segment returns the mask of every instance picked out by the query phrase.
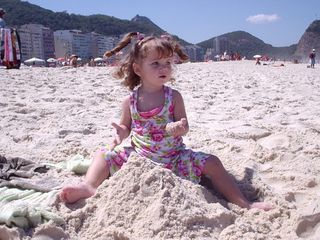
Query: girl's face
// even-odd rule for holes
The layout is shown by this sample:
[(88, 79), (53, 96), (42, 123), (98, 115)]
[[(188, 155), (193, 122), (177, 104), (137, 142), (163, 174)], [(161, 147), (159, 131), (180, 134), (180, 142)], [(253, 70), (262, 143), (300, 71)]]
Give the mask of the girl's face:
[(139, 64), (136, 64), (135, 69), (136, 74), (140, 77), (143, 84), (150, 84), (154, 86), (162, 86), (171, 79), (173, 69), (173, 58), (171, 57), (167, 57), (159, 58), (159, 53), (155, 50), (149, 50), (147, 57), (142, 59)]

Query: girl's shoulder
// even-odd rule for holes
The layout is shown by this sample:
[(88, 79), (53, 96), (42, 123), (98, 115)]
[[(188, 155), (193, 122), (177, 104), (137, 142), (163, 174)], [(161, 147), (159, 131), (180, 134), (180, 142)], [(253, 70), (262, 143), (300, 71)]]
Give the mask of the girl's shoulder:
[(169, 90), (170, 88), (173, 96), (173, 97), (178, 96), (180, 95), (181, 97), (181, 95), (179, 91), (173, 88), (169, 87), (168, 86)]
[(171, 88), (172, 96), (173, 101), (176, 102), (181, 100), (182, 99), (182, 95), (181, 94), (178, 90)]
[(180, 94), (179, 91), (169, 86), (165, 85), (165, 87), (168, 89), (166, 90), (173, 92), (171, 93), (175, 95)]

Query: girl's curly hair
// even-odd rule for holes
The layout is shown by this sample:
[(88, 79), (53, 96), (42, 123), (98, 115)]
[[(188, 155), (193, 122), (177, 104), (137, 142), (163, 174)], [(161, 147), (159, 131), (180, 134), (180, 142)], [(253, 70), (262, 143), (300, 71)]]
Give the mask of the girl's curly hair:
[(176, 53), (179, 58), (183, 63), (189, 59), (187, 55), (183, 52), (179, 44), (175, 41), (168, 35), (164, 35), (160, 37), (149, 36), (145, 38), (137, 32), (131, 32), (126, 34), (123, 38), (115, 48), (109, 51), (104, 54), (105, 57), (110, 57), (117, 53), (129, 44), (135, 38), (136, 40), (128, 53), (120, 64), (119, 69), (115, 72), (114, 76), (119, 79), (124, 79), (123, 84), (128, 87), (131, 91), (140, 84), (141, 80), (139, 76), (135, 73), (133, 68), (133, 64), (146, 57), (150, 49), (156, 49), (159, 55), (159, 58), (168, 57), (172, 57)]

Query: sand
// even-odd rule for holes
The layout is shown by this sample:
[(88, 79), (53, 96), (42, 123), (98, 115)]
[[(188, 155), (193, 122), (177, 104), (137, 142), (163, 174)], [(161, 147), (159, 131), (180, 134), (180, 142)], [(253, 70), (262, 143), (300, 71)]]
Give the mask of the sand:
[[(226, 202), (221, 196), (212, 190), (179, 178), (169, 171), (133, 155), (123, 168), (100, 186), (96, 196), (69, 206), (56, 201), (51, 209), (64, 218), (66, 224), (59, 226), (49, 222), (29, 230), (0, 226), (0, 239), (196, 239), (319, 239), (320, 229), (320, 66), (310, 70), (306, 65), (285, 63), (285, 67), (255, 66), (254, 61), (235, 62), (189, 63), (176, 66), (176, 83), (169, 84), (183, 94), (191, 131), (184, 137), (185, 144), (192, 149), (204, 151), (218, 156), (249, 200), (259, 200), (271, 203), (276, 207), (267, 212), (254, 209), (247, 210)], [(112, 78), (113, 67), (49, 68), (23, 68), (19, 70), (0, 69), (0, 154), (7, 156), (18, 156), (41, 163), (59, 163), (79, 153), (90, 159), (97, 146), (111, 141), (113, 134), (111, 123), (120, 117), (120, 102), (129, 92), (117, 81)], [(62, 187), (64, 183), (81, 181), (82, 177), (65, 171), (57, 171), (54, 176)]]

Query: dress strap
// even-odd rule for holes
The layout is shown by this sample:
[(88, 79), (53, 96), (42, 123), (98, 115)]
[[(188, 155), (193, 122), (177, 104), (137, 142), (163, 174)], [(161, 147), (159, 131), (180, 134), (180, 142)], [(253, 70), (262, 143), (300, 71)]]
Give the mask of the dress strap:
[(136, 106), (137, 96), (138, 88), (134, 89), (130, 94), (130, 108), (131, 114), (132, 114), (136, 113), (136, 109), (135, 104)]

